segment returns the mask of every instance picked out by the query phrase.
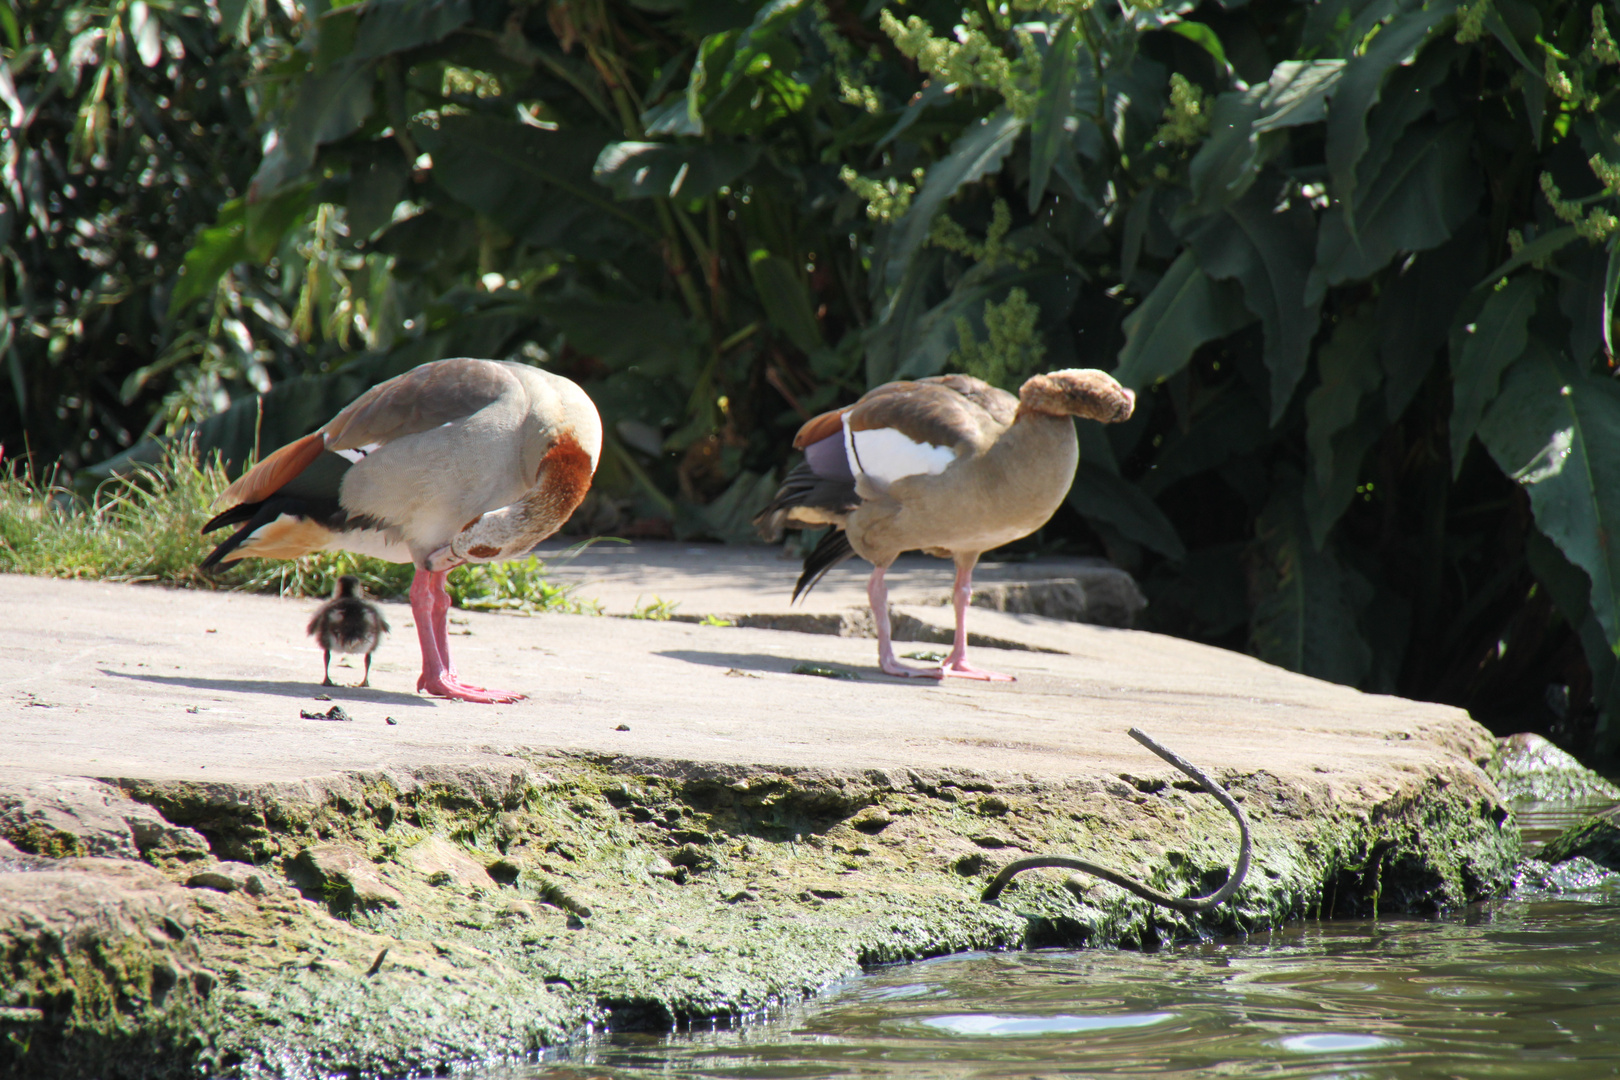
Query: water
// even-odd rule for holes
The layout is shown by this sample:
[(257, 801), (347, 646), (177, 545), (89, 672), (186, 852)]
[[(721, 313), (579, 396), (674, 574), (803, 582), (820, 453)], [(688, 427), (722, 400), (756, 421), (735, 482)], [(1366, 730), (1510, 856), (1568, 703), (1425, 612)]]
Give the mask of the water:
[(1378, 1080), (1416, 1078), (1577, 1080), (1620, 1075), (1620, 888), (1611, 877), (1607, 887), (1576, 895), (1543, 893), (1494, 902), (1447, 921), (1389, 920), (1304, 923), (1239, 942), (1197, 944), (1149, 954), (1095, 950), (960, 955), (879, 970), (765, 1021), (738, 1029), (662, 1035), (621, 1032), (552, 1053), (540, 1064), (488, 1074), (484, 1080), (634, 1080), (652, 1076), (755, 1080), (814, 1078), (1244, 1077)]

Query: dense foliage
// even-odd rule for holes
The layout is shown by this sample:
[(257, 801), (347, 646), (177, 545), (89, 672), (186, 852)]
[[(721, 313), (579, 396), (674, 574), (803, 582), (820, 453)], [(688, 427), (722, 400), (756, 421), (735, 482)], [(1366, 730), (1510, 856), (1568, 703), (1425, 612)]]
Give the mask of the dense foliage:
[[(178, 2), (69, 8), (7, 27), (6, 97), (7, 357), (19, 393), (65, 371), (85, 381), (56, 432), (29, 406), (29, 434), (47, 451), (76, 451), (101, 408), (128, 430), (193, 420), (233, 397), (199, 432), (233, 459), (311, 429), (368, 383), (439, 355), (528, 356), (584, 383), (608, 421), (608, 449), (588, 524), (742, 539), (801, 419), (889, 378), (961, 368), (1010, 387), (1036, 369), (1099, 365), (1144, 392), (1135, 420), (1108, 430), (1088, 426), (1071, 504), (1040, 541), (1104, 551), (1145, 581), (1152, 627), (1252, 651), (1267, 660), (1345, 683), (1461, 704), (1504, 727), (1538, 727), (1614, 751), (1620, 609), (1620, 399), (1610, 368), (1620, 184), (1620, 54), (1605, 24), (1620, 8), (1552, 0), (1168, 1), (926, 0), (857, 9), (840, 0), (445, 0), (303, 7), (224, 0), (217, 9)], [(194, 200), (211, 209), (187, 250), (153, 227), (195, 220)], [(118, 319), (132, 327), (128, 355), (101, 348)]]

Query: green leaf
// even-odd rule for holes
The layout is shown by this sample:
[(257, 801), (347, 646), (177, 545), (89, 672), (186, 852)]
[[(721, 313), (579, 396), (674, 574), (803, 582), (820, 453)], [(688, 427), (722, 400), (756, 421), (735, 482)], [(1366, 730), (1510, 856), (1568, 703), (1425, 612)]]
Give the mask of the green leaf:
[[(1382, 99), (1366, 119), (1367, 148), (1356, 168), (1358, 191), (1367, 191), (1387, 165), (1400, 139), (1412, 125), (1434, 109), (1434, 89), (1443, 82), (1463, 49), (1447, 37), (1430, 44), (1412, 63), (1394, 68), (1385, 84)], [(1351, 218), (1355, 221), (1357, 211), (1351, 210)]]
[(1620, 653), (1620, 388), (1612, 379), (1590, 376), (1533, 339), (1530, 349), (1507, 371), (1501, 393), (1479, 426), (1480, 437), (1501, 469), (1528, 490), (1536, 523), (1569, 560), (1585, 571), (1591, 582), (1591, 603), (1611, 652)]
[(947, 155), (930, 168), (907, 213), (893, 226), (882, 278), (890, 289), (897, 288), (910, 262), (929, 234), (935, 216), (944, 203), (964, 186), (999, 171), (1025, 124), (1009, 110), (1004, 108), (972, 125), (956, 141)]
[[(1340, 320), (1331, 338), (1319, 351), (1318, 366), (1321, 382), (1307, 397), (1305, 407), (1307, 423), (1306, 443), (1309, 450), (1315, 488), (1326, 488), (1335, 472), (1333, 439), (1338, 433), (1352, 425), (1361, 409), (1362, 401), (1378, 389), (1383, 377), (1375, 348), (1374, 323), (1370, 309), (1364, 306), (1353, 315)], [(1305, 486), (1307, 491), (1313, 486), (1308, 480)]]
[(726, 143), (680, 144), (624, 141), (609, 144), (603, 148), (593, 168), (594, 180), (611, 189), (619, 199), (658, 197), (686, 200), (705, 198), (733, 181), (757, 161), (762, 148), (758, 143)]
[(1606, 270), (1602, 319), (1602, 334), (1605, 353), (1611, 360), (1614, 356), (1612, 333), (1615, 316), (1615, 301), (1620, 292), (1620, 243), (1611, 240), (1609, 248), (1609, 257)]
[(627, 301), (573, 295), (565, 299), (536, 301), (534, 306), (549, 322), (564, 331), (573, 347), (617, 369), (635, 368), (646, 375), (664, 375), (688, 369), (697, 354), (697, 343), (685, 316), (671, 302)]
[(1323, 551), (1333, 527), (1351, 505), (1356, 493), (1366, 455), (1385, 433), (1388, 425), (1380, 398), (1374, 393), (1362, 399), (1357, 415), (1351, 424), (1335, 434), (1331, 441), (1332, 469), (1324, 482), (1304, 485), (1303, 505), (1313, 546), (1318, 551)]
[(788, 260), (765, 251), (757, 251), (750, 257), (749, 266), (753, 280), (771, 325), (801, 351), (810, 356), (825, 346), (814, 312), (810, 295), (801, 275)]
[(279, 117), (262, 160), (249, 185), (249, 202), (273, 195), (286, 184), (303, 176), (313, 164), (318, 146), (347, 136), (360, 128), (373, 109), (375, 82), (371, 64), (347, 59), (323, 72), (307, 74), (299, 83), (292, 107)]
[(221, 277), (239, 262), (265, 263), (277, 251), (286, 233), (306, 212), (315, 189), (314, 183), (284, 189), (273, 197), (254, 204), (248, 204), (240, 198), (229, 201), (221, 207), (216, 224), (202, 231), (184, 257), (182, 270), (170, 297), (168, 316), (175, 318), (195, 301), (212, 295)]
[(1357, 624), (1374, 592), (1364, 578), (1343, 565), (1332, 548), (1319, 551), (1310, 543), (1298, 485), (1282, 485), (1256, 521), (1255, 567), (1250, 576), (1251, 595), (1255, 597), (1250, 626), (1250, 643), (1255, 655), (1264, 661), (1308, 675), (1348, 685), (1359, 685), (1371, 669), (1373, 655)]
[(677, 93), (661, 104), (650, 108), (641, 114), (640, 120), (647, 135), (701, 136), (705, 133), (701, 116), (693, 114), (688, 96)]
[(1490, 296), (1475, 321), (1453, 331), (1451, 346), (1454, 400), (1450, 423), (1450, 443), (1454, 477), (1460, 474), (1465, 452), (1483, 413), (1495, 398), (1502, 373), (1525, 352), (1529, 340), (1528, 325), (1542, 290), (1541, 275), (1519, 275)]
[(1307, 297), (1320, 298), (1328, 286), (1368, 277), (1387, 264), (1398, 251), (1421, 251), (1443, 244), (1476, 207), (1483, 189), (1478, 169), (1472, 163), (1473, 126), (1464, 120), (1441, 126), (1426, 121), (1413, 126), (1400, 140), (1377, 178), (1365, 188), (1355, 211), (1357, 221), (1353, 232), (1347, 222), (1347, 210), (1336, 206), (1325, 214), (1318, 232), (1317, 263), (1307, 287)]
[(1604, 345), (1604, 321), (1611, 304), (1607, 291), (1608, 267), (1611, 261), (1610, 253), (1595, 245), (1580, 245), (1560, 257), (1557, 276), (1559, 308), (1569, 320), (1568, 355), (1578, 365), (1585, 367)]
[(1254, 320), (1242, 304), (1242, 290), (1234, 283), (1214, 282), (1199, 266), (1192, 252), (1183, 250), (1150, 295), (1122, 322), (1126, 338), (1114, 376), (1125, 386), (1139, 390), (1182, 369), (1200, 345), (1231, 333)]
[(1127, 538), (1159, 552), (1172, 560), (1180, 561), (1186, 557), (1186, 550), (1174, 527), (1149, 497), (1138, 487), (1096, 462), (1082, 460), (1067, 498), (1068, 504), (1082, 516), (1111, 525)]
[(1410, 404), (1428, 374), (1440, 346), (1446, 342), (1455, 311), (1469, 293), (1470, 285), (1486, 258), (1485, 231), (1481, 222), (1477, 219), (1465, 224), (1445, 245), (1416, 255), (1383, 283), (1378, 302), (1377, 316), (1380, 360), (1385, 374), (1386, 416), (1398, 420)]
[[(660, 235), (642, 206), (621, 204), (592, 179), (594, 167), (609, 139), (606, 133), (586, 128), (544, 131), (483, 115), (453, 115), (441, 117), (436, 129), (413, 124), (412, 135), (434, 155), (434, 181), (460, 203), (492, 219), (510, 234), (541, 245), (575, 247), (582, 239), (605, 244), (605, 238), (632, 229), (650, 238)], [(590, 255), (589, 250), (574, 250), (575, 255)]]
[(1266, 367), (1270, 370), (1271, 424), (1279, 421), (1304, 373), (1312, 340), (1319, 323), (1320, 299), (1308, 303), (1304, 288), (1313, 264), (1316, 231), (1314, 215), (1304, 203), (1292, 200), (1282, 212), (1274, 211), (1272, 195), (1257, 186), (1234, 204), (1213, 216), (1186, 238), (1204, 273), (1217, 280), (1237, 279), (1242, 285), (1244, 306), (1261, 319), (1264, 330)]
[(1210, 131), (1189, 165), (1189, 185), (1195, 198), (1183, 211), (1187, 216), (1213, 212), (1244, 193), (1258, 174), (1260, 155), (1253, 124), (1263, 115), (1261, 100), (1265, 92), (1262, 87), (1243, 91), (1228, 91), (1217, 96), (1210, 114)]
[(1232, 459), (1254, 453), (1271, 439), (1267, 415), (1258, 395), (1228, 387), (1194, 415), (1185, 434), (1169, 440), (1154, 461), (1152, 469), (1141, 479), (1141, 488), (1154, 498), (1180, 480), (1218, 469)]
[(471, 0), (434, 0), (425, 3), (412, 0), (373, 0), (341, 11), (356, 10), (362, 12), (351, 56), (357, 59), (377, 58), (441, 41), (473, 19)]
[(1434, 30), (1454, 14), (1456, 0), (1433, 0), (1425, 7), (1421, 0), (1406, 0), (1394, 18), (1377, 32), (1364, 52), (1349, 59), (1328, 108), (1326, 158), (1334, 183), (1334, 191), (1348, 212), (1355, 213), (1361, 196), (1357, 167), (1369, 144), (1366, 122), (1372, 107), (1380, 101), (1385, 81), (1393, 70), (1412, 61)]
[(1545, 259), (1556, 253), (1577, 238), (1578, 234), (1574, 226), (1564, 226), (1544, 233), (1524, 244), (1507, 260), (1475, 285), (1475, 290), (1494, 284), (1524, 265)]
[(1287, 127), (1298, 126), (1325, 120), (1327, 113), (1327, 101), (1343, 76), (1345, 61), (1337, 59), (1286, 61), (1276, 64), (1260, 101), (1263, 112), (1252, 128), (1258, 134)]
[(1266, 156), (1260, 140), (1265, 133), (1319, 121), (1326, 115), (1326, 102), (1343, 72), (1342, 60), (1278, 63), (1267, 83), (1247, 90), (1229, 91), (1218, 96), (1211, 113), (1211, 129), (1189, 166), (1189, 184), (1195, 197), (1182, 213), (1188, 217), (1211, 212), (1246, 193)]
[(1181, 36), (1203, 48), (1211, 57), (1218, 70), (1230, 77), (1234, 71), (1220, 39), (1212, 28), (1205, 24), (1197, 22), (1182, 21), (1170, 24), (1164, 29)]
[(1027, 205), (1031, 215), (1037, 211), (1044, 195), (1054, 163), (1060, 150), (1069, 139), (1065, 126), (1070, 114), (1075, 83), (1083, 49), (1073, 20), (1065, 19), (1045, 55), (1041, 71), (1041, 88), (1031, 123), (1030, 158)]

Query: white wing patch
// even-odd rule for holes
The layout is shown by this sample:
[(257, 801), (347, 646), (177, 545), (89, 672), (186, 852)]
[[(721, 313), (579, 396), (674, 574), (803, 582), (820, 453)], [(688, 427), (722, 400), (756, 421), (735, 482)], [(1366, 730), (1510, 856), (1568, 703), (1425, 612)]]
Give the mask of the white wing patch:
[(908, 476), (924, 474), (938, 475), (957, 459), (955, 449), (915, 441), (894, 428), (877, 428), (858, 431), (850, 430), (847, 413), (843, 419), (845, 451), (852, 471), (858, 478), (864, 476), (882, 488)]
[(334, 450), (333, 452), (355, 464), (382, 446), (382, 442), (375, 442), (359, 448)]

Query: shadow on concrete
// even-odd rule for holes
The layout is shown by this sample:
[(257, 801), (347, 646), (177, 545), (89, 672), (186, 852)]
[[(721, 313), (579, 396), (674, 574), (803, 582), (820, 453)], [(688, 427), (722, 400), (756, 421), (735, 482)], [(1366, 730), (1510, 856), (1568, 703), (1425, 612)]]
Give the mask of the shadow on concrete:
[(794, 673), (794, 668), (802, 665), (848, 673), (863, 681), (881, 681), (886, 683), (938, 685), (936, 680), (923, 680), (885, 675), (874, 666), (857, 666), (777, 655), (728, 653), (693, 650), (663, 650), (656, 655), (703, 665), (737, 669), (743, 671), (767, 671), (775, 673)]
[(102, 674), (120, 678), (204, 690), (267, 694), (313, 701), (318, 694), (328, 694), (334, 702), (347, 701), (397, 705), (434, 706), (433, 700), (412, 694), (346, 686), (323, 686), (312, 683), (251, 680), (215, 679), (130, 673), (101, 668)]

